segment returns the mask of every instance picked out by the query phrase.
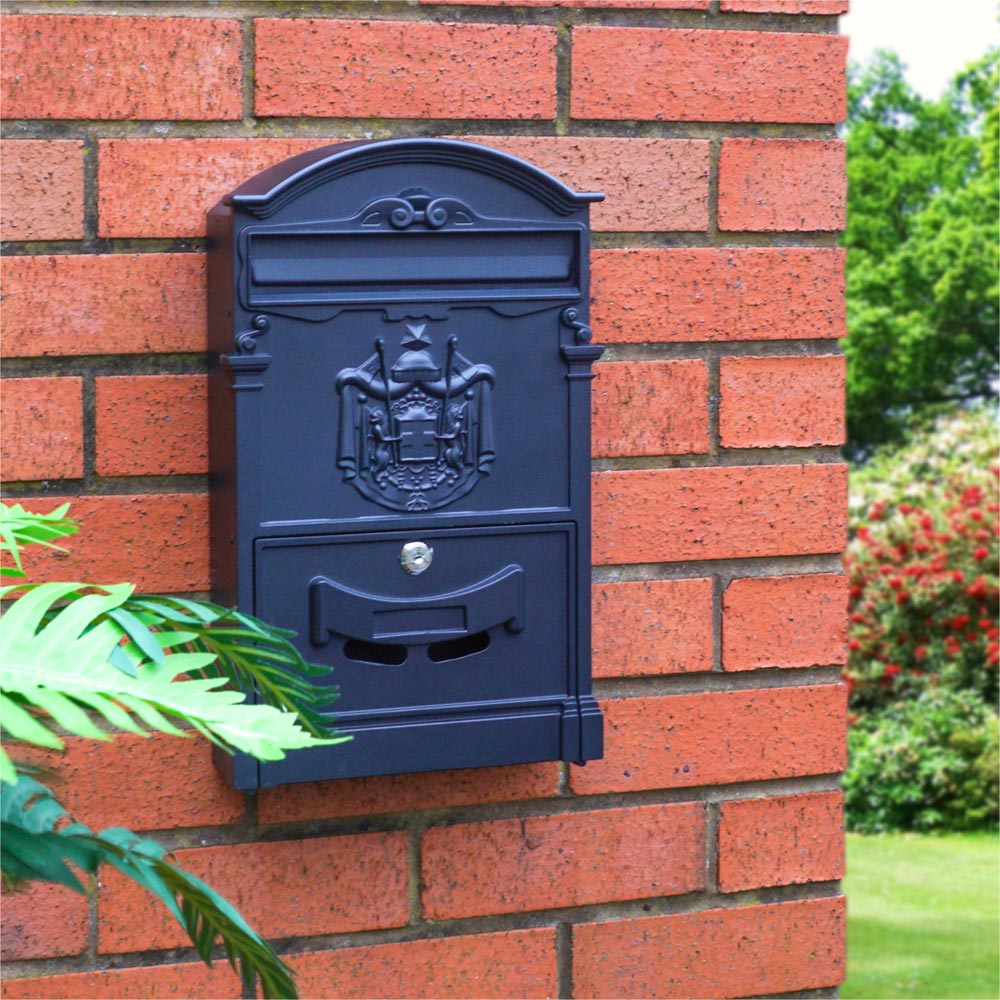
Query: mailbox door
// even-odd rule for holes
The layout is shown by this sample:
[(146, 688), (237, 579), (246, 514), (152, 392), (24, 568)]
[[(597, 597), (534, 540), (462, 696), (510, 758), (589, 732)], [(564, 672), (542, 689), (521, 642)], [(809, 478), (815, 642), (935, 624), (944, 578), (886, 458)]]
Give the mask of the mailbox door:
[[(355, 771), (360, 761), (372, 774), (384, 769), (386, 733), (393, 735), (394, 757), (406, 742), (403, 770), (421, 770), (430, 760), (451, 768), (497, 762), (496, 749), (483, 744), (473, 719), (503, 718), (519, 732), (518, 740), (502, 736), (504, 762), (543, 759), (560, 744), (562, 719), (568, 700), (574, 713), (571, 645), (576, 589), (572, 571), (575, 525), (560, 523), (445, 530), (382, 532), (257, 541), (257, 615), (297, 633), (296, 643), (307, 660), (331, 665), (342, 694), (335, 706), (338, 728), (355, 736), (353, 742), (315, 755)], [(426, 567), (412, 574), (405, 565), (406, 547), (419, 547)], [(263, 771), (276, 781), (282, 766), (266, 764)], [(295, 767), (300, 774), (305, 754), (297, 754)]]

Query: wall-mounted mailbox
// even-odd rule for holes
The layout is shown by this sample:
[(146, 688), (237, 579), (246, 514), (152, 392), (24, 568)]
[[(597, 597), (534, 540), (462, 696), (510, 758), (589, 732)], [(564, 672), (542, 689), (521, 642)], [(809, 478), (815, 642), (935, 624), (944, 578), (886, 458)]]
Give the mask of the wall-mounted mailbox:
[(209, 213), (213, 589), (218, 600), (295, 631), (305, 659), (331, 665), (342, 696), (333, 706), (337, 726), (354, 740), (264, 764), (242, 756), (227, 763), (236, 787), (251, 788), (295, 781), (551, 760), (586, 761), (602, 754), (602, 717), (590, 689), (590, 377), (601, 348), (591, 343), (588, 315), (588, 206), (602, 195), (575, 193), (550, 175), (512, 156), (477, 145), (434, 138), (339, 144), (295, 157), (253, 177)]

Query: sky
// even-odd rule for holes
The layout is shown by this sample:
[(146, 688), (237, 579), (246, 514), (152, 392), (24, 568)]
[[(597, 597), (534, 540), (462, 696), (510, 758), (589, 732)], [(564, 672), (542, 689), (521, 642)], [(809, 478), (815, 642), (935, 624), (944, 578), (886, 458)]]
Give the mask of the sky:
[(926, 98), (936, 98), (957, 71), (968, 62), (984, 53), (989, 44), (1000, 45), (1000, 26), (998, 22), (999, 0), (851, 0), (849, 13), (840, 18), (840, 31), (850, 37), (849, 59), (862, 63), (877, 48), (888, 48), (896, 51), (909, 68), (907, 78), (913, 87)]

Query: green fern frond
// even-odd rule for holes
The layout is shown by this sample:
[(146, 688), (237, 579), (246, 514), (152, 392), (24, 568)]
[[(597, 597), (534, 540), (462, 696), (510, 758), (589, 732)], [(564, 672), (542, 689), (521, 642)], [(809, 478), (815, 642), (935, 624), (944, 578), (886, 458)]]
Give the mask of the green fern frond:
[[(299, 727), (295, 713), (264, 704), (246, 704), (243, 691), (223, 689), (225, 676), (179, 679), (179, 675), (202, 671), (216, 661), (214, 652), (174, 652), (156, 662), (147, 658), (141, 646), (122, 647), (123, 628), (108, 615), (125, 604), (135, 589), (129, 584), (92, 588), (78, 583), (53, 583), (34, 586), (12, 605), (0, 621), (0, 692), (23, 712), (3, 717), (2, 726), (18, 738), (41, 745), (62, 746), (53, 726), (59, 725), (75, 735), (103, 738), (109, 727), (145, 734), (146, 728), (181, 736), (182, 732), (173, 720), (193, 727), (224, 749), (245, 751), (263, 760), (282, 759), (286, 750), (339, 742), (344, 738), (317, 739)], [(121, 670), (110, 661), (113, 655), (123, 649), (137, 667), (134, 674)], [(180, 634), (152, 633), (161, 648), (191, 637), (188, 629)], [(1, 588), (0, 597), (11, 588)]]
[(76, 533), (78, 526), (74, 521), (64, 517), (69, 507), (68, 501), (48, 514), (38, 514), (26, 511), (20, 504), (8, 505), (0, 502), (0, 550), (9, 552), (15, 563), (16, 568), (0, 567), (0, 575), (19, 578), (24, 576), (19, 549), (28, 544), (39, 544), (60, 551), (67, 551), (52, 541)]
[(83, 825), (74, 822), (57, 829), (57, 824), (71, 818), (46, 786), (22, 774), (14, 785), (0, 787), (0, 860), (5, 877), (11, 880), (34, 879), (56, 882), (82, 893), (86, 892), (70, 865), (92, 874), (103, 863), (111, 864), (162, 901), (185, 929), (202, 960), (211, 965), (215, 941), (221, 937), (229, 963), (241, 976), (244, 990), (254, 992), (259, 979), (264, 998), (293, 998), (297, 995), (290, 970), (265, 941), (256, 934), (228, 901), (196, 878), (171, 863), (161, 846), (122, 828), (110, 828), (96, 835)]
[[(254, 617), (210, 603), (169, 596), (131, 595), (115, 608), (94, 616), (93, 625), (110, 618), (128, 643), (112, 652), (113, 665), (133, 676), (143, 657), (160, 663), (164, 650), (183, 645), (191, 652), (212, 654), (214, 659), (199, 669), (188, 668), (190, 677), (222, 678), (278, 710), (296, 712), (305, 731), (320, 739), (336, 738), (337, 734), (324, 710), (339, 697), (339, 686), (314, 683), (313, 679), (328, 676), (329, 668), (307, 662), (289, 640), (294, 633), (265, 624)], [(95, 588), (77, 583), (61, 594), (61, 600), (68, 602), (81, 599)], [(44, 617), (53, 618), (60, 607), (49, 607)], [(26, 594), (40, 585), (19, 586)]]
[[(187, 735), (179, 726), (195, 729), (226, 750), (242, 750), (262, 760), (280, 759), (286, 750), (341, 742), (320, 710), (338, 696), (335, 686), (314, 686), (308, 678), (327, 674), (327, 669), (306, 663), (289, 640), (293, 634), (216, 605), (179, 598), (136, 596), (131, 585), (98, 586), (76, 583), (32, 584), (25, 582), (19, 547), (35, 543), (58, 549), (53, 540), (76, 532), (76, 524), (64, 517), (68, 504), (44, 516), (0, 505), (0, 550), (10, 552), (16, 567), (2, 567), (2, 574), (20, 582), (0, 589), (0, 597), (17, 596), (0, 622), (0, 727), (16, 741), (57, 749), (63, 746), (60, 732), (107, 740), (115, 729), (146, 735), (148, 730)], [(84, 892), (77, 871), (92, 872), (109, 862), (158, 897), (184, 926), (199, 955), (210, 964), (217, 939), (242, 979), (245, 992), (255, 994), (258, 979), (264, 997), (296, 997), (291, 971), (227, 901), (171, 862), (159, 845), (118, 827), (96, 834), (72, 820), (46, 787), (23, 774), (0, 746), (0, 862), (5, 880), (42, 879)], [(246, 704), (245, 691), (262, 704)]]
[(289, 640), (293, 633), (267, 625), (252, 617), (211, 603), (164, 596), (154, 597), (137, 596), (124, 603), (123, 609), (132, 613), (148, 627), (163, 629), (180, 628), (193, 634), (189, 648), (193, 651), (213, 653), (215, 659), (196, 673), (203, 678), (220, 677), (256, 694), (262, 703), (285, 711), (292, 710), (297, 712), (305, 729), (317, 738), (330, 738), (336, 735), (322, 711), (339, 697), (339, 687), (330, 684), (320, 685), (309, 679), (327, 676), (330, 669), (307, 662)]

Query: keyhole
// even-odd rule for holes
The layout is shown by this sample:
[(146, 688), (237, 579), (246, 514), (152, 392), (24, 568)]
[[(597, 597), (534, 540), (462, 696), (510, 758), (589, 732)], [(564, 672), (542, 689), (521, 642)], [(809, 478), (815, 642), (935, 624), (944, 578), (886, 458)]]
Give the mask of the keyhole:
[(404, 544), (399, 558), (403, 569), (409, 574), (418, 575), (430, 567), (433, 557), (433, 549), (424, 543), (419, 541)]

